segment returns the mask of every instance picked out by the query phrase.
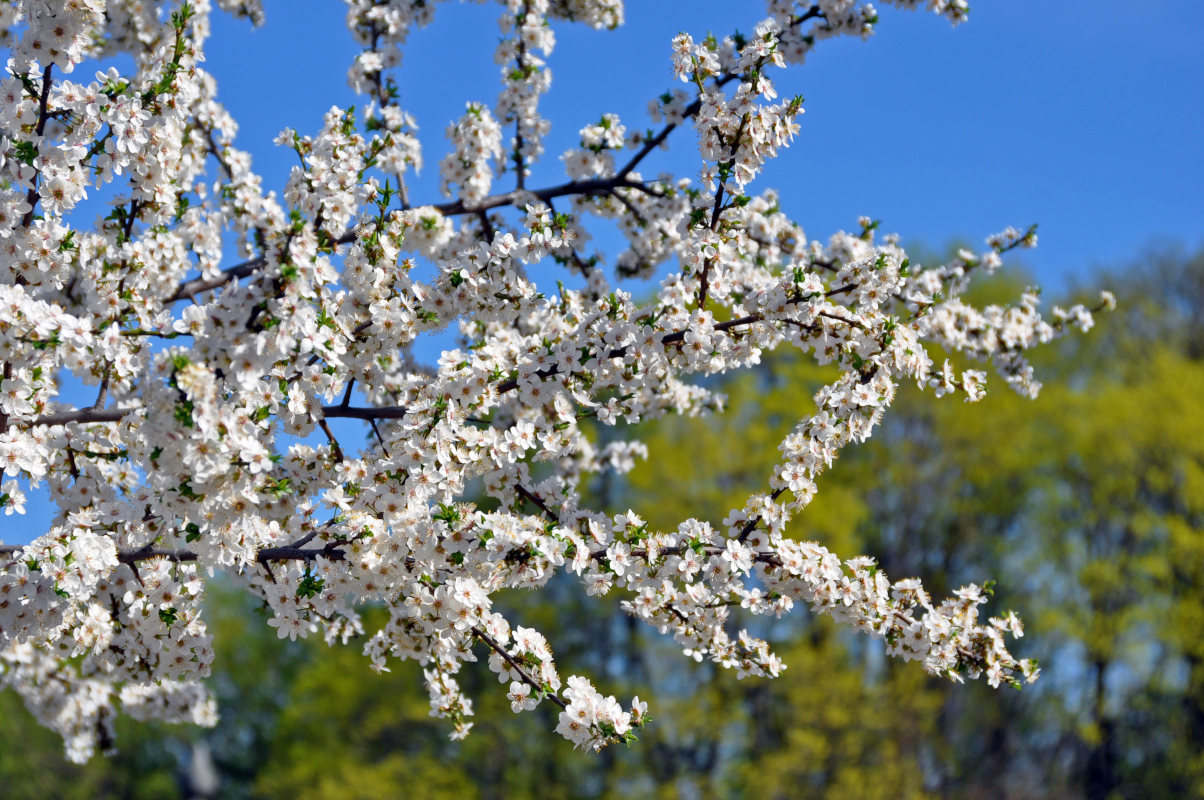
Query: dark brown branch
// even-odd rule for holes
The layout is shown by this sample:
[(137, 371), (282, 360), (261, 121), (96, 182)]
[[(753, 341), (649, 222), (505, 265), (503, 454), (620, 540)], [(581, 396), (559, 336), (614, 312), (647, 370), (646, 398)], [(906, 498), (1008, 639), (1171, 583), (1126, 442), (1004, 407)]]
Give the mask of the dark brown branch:
[(409, 196), (408, 188), (403, 175), (398, 174), (397, 178), (401, 209), (403, 210), (409, 210), (411, 207)]
[[(129, 414), (139, 410), (134, 408), (115, 408), (111, 409), (83, 408), (41, 416), (32, 420), (31, 426), (51, 426), (75, 423), (102, 423), (119, 421)], [(340, 405), (323, 406), (323, 416), (327, 418), (352, 418), (365, 420), (402, 419), (408, 410), (402, 406), (380, 407), (355, 407)]]
[(642, 182), (632, 180), (623, 175), (618, 175), (611, 177), (567, 182), (557, 185), (529, 191), (515, 191), (489, 196), (470, 206), (462, 200), (451, 201), (430, 206), (446, 216), (472, 214), (514, 204), (517, 200), (532, 196), (545, 202), (558, 197), (573, 195), (592, 195), (605, 194), (616, 188), (647, 188)]
[[(525, 142), (522, 132), (522, 119), (520, 113), (515, 120), (515, 132), (513, 158), (515, 163), (517, 191), (525, 189), (526, 165), (523, 153)], [(515, 63), (520, 74), (527, 77), (526, 50), (526, 43), (523, 29), (525, 18), (530, 12), (529, 4), (524, 2), (521, 22), (516, 21), (514, 30), (515, 34), (516, 50)]]
[(97, 397), (91, 407), (94, 409), (102, 409), (105, 403), (111, 375), (112, 364), (107, 364), (105, 368), (99, 388)]
[[(758, 515), (747, 522), (740, 532), (737, 537), (737, 541), (744, 542), (753, 532), (762, 520), (762, 516)], [(772, 500), (776, 501), (784, 492), (785, 488), (781, 488), (774, 491), (771, 496)]]
[[(185, 550), (169, 549), (159, 549), (148, 545), (141, 548), (131, 550), (119, 551), (118, 558), (120, 563), (132, 565), (138, 562), (160, 557), (179, 562), (196, 561), (197, 554)], [(0, 545), (0, 555), (9, 555), (18, 556), (23, 553), (26, 545)]]
[(390, 456), (388, 448), (382, 435), (375, 419), (369, 419), (368, 421), (386, 457)]
[(215, 141), (212, 130), (209, 126), (199, 123), (198, 126), (203, 133), (209, 153), (213, 156), (226, 176), (227, 180), (234, 180), (233, 170)]
[[(0, 371), (0, 389), (3, 386), (3, 382), (9, 380), (12, 376), (12, 367), (11, 363), (6, 361)], [(9, 415), (0, 408), (0, 433), (6, 432), (8, 425)]]
[(520, 122), (516, 121), (515, 146), (513, 155), (515, 163), (516, 177), (516, 191), (522, 191), (525, 187), (525, 178), (526, 166), (525, 161), (522, 155), (522, 149), (525, 145), (524, 138), (521, 132)]
[(94, 408), (78, 409), (46, 415), (33, 419), (31, 426), (47, 426), (64, 425), (72, 423), (90, 423), (117, 422), (137, 409), (127, 408), (102, 409)]
[(477, 212), (477, 217), (481, 225), (482, 233), (487, 241), (492, 242), (496, 234), (495, 230), (489, 219), (487, 211), (483, 210)]
[(559, 523), (559, 516), (546, 504), (544, 500), (520, 484), (516, 484), (516, 492), (522, 497), (536, 506), (552, 521)]
[[(345, 560), (345, 555), (341, 548), (343, 542), (332, 542), (319, 549), (306, 549), (296, 544), (277, 547), (263, 548), (257, 551), (256, 560), (263, 565), (273, 561), (304, 560), (312, 560), (321, 557), (337, 560)], [(120, 563), (131, 565), (156, 558), (163, 558), (178, 562), (189, 562), (196, 561), (198, 557), (196, 553), (180, 549), (160, 549), (148, 545), (139, 549), (119, 551), (118, 558)], [(0, 545), (0, 555), (8, 555), (19, 556), (25, 549), (25, 545)]]
[(567, 709), (567, 703), (555, 692), (547, 691), (543, 685), (526, 671), (526, 669), (497, 642), (491, 637), (479, 626), (474, 626), (471, 630), (472, 634), (491, 648), (514, 670), (518, 672), (524, 683), (530, 686), (563, 710)]
[(261, 256), (241, 263), (222, 271), (219, 275), (209, 278), (198, 278), (181, 283), (173, 294), (164, 301), (169, 303), (191, 298), (206, 291), (220, 287), (231, 281), (247, 277), (266, 264), (266, 258)]
[(337, 561), (345, 559), (345, 554), (341, 548), (342, 542), (332, 542), (319, 549), (307, 549), (292, 545), (259, 549), (255, 558), (257, 562), (265, 565), (273, 561), (304, 560), (311, 560), (322, 557)]
[(812, 18), (822, 18), (826, 21), (827, 19), (825, 15), (821, 13), (821, 8), (817, 5), (813, 5), (809, 10), (802, 15), (790, 21), (790, 27), (795, 27)]
[(130, 565), (142, 561), (160, 557), (177, 562), (184, 562), (195, 561), (198, 556), (194, 553), (186, 550), (170, 549), (158, 549), (148, 546), (136, 550), (119, 552), (118, 557), (119, 562)]
[(338, 441), (330, 428), (327, 420), (324, 417), (316, 422), (326, 436), (332, 448), (335, 457), (337, 461), (341, 462), (345, 460), (344, 454)]
[[(624, 178), (636, 168), (652, 151), (658, 147), (680, 123), (669, 122), (655, 136), (648, 140), (618, 172), (616, 176)], [(696, 99), (683, 111), (683, 121), (691, 118), (701, 110), (702, 103), (700, 99)], [(740, 76), (735, 73), (729, 73), (716, 79), (714, 83), (716, 88), (721, 87)]]
[(648, 223), (644, 216), (628, 199), (624, 197), (615, 190), (611, 190), (607, 194), (620, 202), (632, 215), (642, 227), (646, 227)]
[(324, 406), (322, 410), (325, 418), (350, 418), (366, 420), (401, 419), (406, 415), (408, 409), (403, 406), (369, 407), (354, 407), (338, 405), (340, 406)]
[[(39, 141), (43, 135), (47, 119), (48, 105), (48, 100), (52, 83), (51, 78), (53, 64), (45, 67), (42, 76), (42, 83), (39, 101), (39, 113), (37, 122), (35, 126), (35, 132)], [(29, 209), (24, 216), (22, 222), (23, 227), (29, 228), (33, 221), (36, 207), (39, 200), (38, 185), (40, 172), (36, 172), (28, 190), (26, 200)]]

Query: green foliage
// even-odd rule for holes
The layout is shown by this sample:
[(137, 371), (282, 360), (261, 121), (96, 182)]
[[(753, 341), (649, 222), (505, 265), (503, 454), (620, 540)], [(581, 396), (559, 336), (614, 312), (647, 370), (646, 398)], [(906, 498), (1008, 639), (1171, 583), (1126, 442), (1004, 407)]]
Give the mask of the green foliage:
[(62, 741), (57, 735), (40, 726), (13, 692), (0, 692), (0, 796), (16, 798), (60, 798), (64, 800), (89, 800), (100, 797), (121, 797), (139, 800), (173, 796), (175, 792), (174, 759), (157, 741), (163, 731), (156, 726), (141, 726), (121, 719), (116, 726), (128, 753), (138, 752), (137, 759), (121, 753), (108, 760), (96, 759), (85, 767), (68, 764), (62, 754)]
[[(795, 638), (782, 649), (782, 657), (791, 665), (784, 679), (748, 686), (748, 702), (753, 713), (742, 761), (731, 777), (731, 796), (754, 798), (865, 798), (869, 800), (932, 797), (925, 789), (921, 758), (927, 743), (937, 734), (940, 695), (918, 670), (882, 664), (880, 652), (863, 652), (864, 662), (859, 665), (833, 624), (818, 619), (809, 633)], [(868, 681), (865, 668), (874, 670)]]

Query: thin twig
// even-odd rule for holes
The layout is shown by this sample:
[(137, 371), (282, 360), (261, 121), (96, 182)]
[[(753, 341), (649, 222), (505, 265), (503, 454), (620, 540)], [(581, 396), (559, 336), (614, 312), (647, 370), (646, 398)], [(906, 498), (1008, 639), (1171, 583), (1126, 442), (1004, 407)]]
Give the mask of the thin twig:
[(524, 667), (497, 642), (478, 626), (474, 626), (471, 630), (472, 634), (491, 648), (514, 670), (518, 672), (523, 681), (563, 710), (567, 710), (567, 704), (557, 693), (547, 690), (541, 683), (528, 673)]

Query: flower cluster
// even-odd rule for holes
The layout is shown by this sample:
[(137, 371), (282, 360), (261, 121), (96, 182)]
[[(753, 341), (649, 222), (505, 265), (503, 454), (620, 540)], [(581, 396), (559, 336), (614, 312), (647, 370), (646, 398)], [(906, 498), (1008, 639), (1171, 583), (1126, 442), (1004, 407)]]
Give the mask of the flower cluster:
[[(686, 84), (651, 103), (656, 130), (635, 134), (612, 113), (586, 116), (579, 147), (564, 154), (567, 182), (537, 188), (526, 185), (549, 125), (538, 106), (549, 85), (554, 19), (612, 28), (623, 21), (620, 0), (505, 0), (501, 20), (502, 94), (493, 110), (475, 102), (449, 127), (442, 202), (413, 202), (405, 178), (423, 164), (416, 123), (391, 75), (409, 31), (430, 21), (436, 3), (348, 0), (348, 26), (359, 47), (348, 81), (366, 100), (277, 137), (298, 156), (281, 197), (265, 191), (202, 64), (210, 3), (200, 1), (161, 15), (155, 5), (74, 0), (0, 6), (9, 55), (0, 119), (0, 507), (21, 515), (30, 490), (45, 488), (58, 509), (49, 529), (27, 544), (0, 545), (0, 684), (14, 688), (78, 761), (111, 742), (115, 714), (211, 724), (215, 709), (203, 686), (214, 657), (201, 609), (206, 579), (219, 571), (260, 601), (279, 637), (321, 636), (330, 644), (358, 639), (376, 669), (405, 658), (421, 663), (433, 712), (467, 735), (474, 705), (456, 680), (460, 669), (484, 656), (517, 713), (547, 702), (560, 708), (557, 731), (582, 748), (632, 740), (648, 717), (639, 698), (624, 706), (577, 674), (562, 679), (547, 638), (498, 612), (493, 598), (504, 589), (539, 589), (559, 574), (590, 596), (620, 591), (626, 611), (676, 640), (687, 655), (750, 675), (777, 676), (785, 667), (767, 643), (741, 628), (750, 615), (782, 615), (801, 602), (885, 643), (888, 652), (955, 679), (984, 675), (992, 685), (1034, 679), (1037, 669), (1007, 649), (1022, 628), (1013, 616), (979, 617), (989, 592), (973, 585), (934, 600), (916, 578), (889, 579), (870, 557), (845, 558), (787, 534), (843, 448), (871, 436), (903, 381), (976, 401), (988, 377), (963, 361), (988, 362), (1017, 391), (1037, 392), (1027, 349), (1092, 324), (1094, 310), (1079, 305), (1043, 316), (1035, 290), (1010, 305), (978, 308), (964, 299), (972, 276), (996, 269), (1010, 250), (1035, 244), (1035, 231), (1009, 229), (945, 264), (920, 266), (869, 219), (825, 242), (809, 241), (772, 190), (750, 191), (769, 161), (798, 134), (802, 100), (779, 101), (771, 78), (827, 37), (866, 34), (878, 23), (873, 6), (852, 0), (772, 1), (751, 38), (675, 38), (666, 68)], [(675, 530), (652, 530), (634, 510), (616, 515), (586, 505), (580, 487), (593, 473), (626, 471), (648, 452), (622, 426), (671, 414), (717, 414), (724, 400), (702, 377), (750, 367), (776, 347), (793, 347), (838, 370), (780, 445), (781, 459), (760, 491), (721, 521), (686, 519)], [(700, 158), (698, 176), (645, 178), (640, 167), (676, 130), (692, 128)], [(584, 251), (590, 215), (613, 221), (626, 243), (611, 261)], [(131, 55), (86, 84), (67, 79), (85, 60)], [(959, 23), (967, 11), (961, 0), (927, 0), (929, 9)], [(656, 275), (659, 285), (641, 300), (615, 281)], [(367, 603), (386, 607), (387, 622), (369, 631), (359, 613)], [(428, 341), (459, 336), (433, 364), (422, 357)], [(257, 2), (219, 2), (219, 6), (259, 22)], [(603, 447), (591, 436), (597, 425), (614, 429)], [(346, 425), (363, 426), (355, 447)], [(544, 277), (563, 265), (568, 281)]]
[(448, 139), (453, 143), (454, 150), (443, 159), (440, 165), (445, 196), (451, 196), (451, 186), (459, 186), (459, 198), (468, 205), (476, 205), (487, 196), (492, 185), (493, 173), (490, 162), (501, 157), (502, 131), (485, 105), (469, 102), (465, 113), (456, 124), (448, 127), (447, 132)]
[[(777, 23), (771, 19), (757, 25), (753, 39), (741, 47), (731, 38), (721, 44), (712, 37), (697, 45), (688, 34), (678, 34), (673, 43), (675, 72), (681, 80), (693, 82), (698, 87), (701, 103), (695, 122), (699, 135), (699, 151), (707, 166), (702, 175), (708, 184), (716, 179), (726, 184), (737, 194), (754, 178), (767, 160), (775, 156), (779, 148), (787, 146), (800, 128), (793, 118), (802, 113), (802, 98), (770, 105), (758, 105), (758, 98), (771, 100), (777, 97), (773, 84), (763, 71), (768, 66), (785, 66), (780, 52)], [(708, 89), (707, 80), (716, 83), (725, 74), (746, 75), (730, 101), (717, 85)]]

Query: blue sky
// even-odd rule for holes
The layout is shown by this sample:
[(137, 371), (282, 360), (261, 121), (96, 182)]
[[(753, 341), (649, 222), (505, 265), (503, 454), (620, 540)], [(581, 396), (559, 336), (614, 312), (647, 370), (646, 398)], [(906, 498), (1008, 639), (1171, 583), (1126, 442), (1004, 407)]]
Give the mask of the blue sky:
[[(801, 135), (753, 186), (779, 188), (785, 208), (812, 237), (824, 238), (867, 213), (909, 241), (937, 247), (958, 238), (975, 242), (1008, 225), (1040, 224), (1040, 247), (1023, 258), (1045, 286), (1056, 291), (1072, 276), (1088, 281), (1097, 265), (1129, 263), (1152, 243), (1171, 241), (1195, 248), (1204, 244), (1204, 46), (1204, 4), (1196, 0), (1057, 2), (1046, 0), (977, 0), (969, 22), (956, 28), (928, 13), (882, 8), (878, 33), (868, 41), (845, 39), (823, 43), (804, 66), (777, 75), (780, 93), (806, 97)], [(343, 4), (327, 0), (267, 0), (267, 25), (259, 30), (217, 13), (206, 66), (218, 77), (220, 98), (240, 122), (239, 145), (249, 150), (269, 186), (281, 186), (295, 158), (270, 143), (284, 125), (313, 133), (329, 105), (354, 103), (344, 72), (356, 50), (343, 28)], [(552, 58), (553, 88), (543, 106), (554, 127), (531, 185), (563, 181), (557, 156), (575, 142), (577, 129), (606, 112), (618, 112), (629, 127), (647, 128), (646, 101), (673, 85), (668, 42), (674, 33), (750, 31), (763, 12), (762, 2), (629, 0), (625, 27), (611, 33), (562, 22)], [(445, 151), (444, 128), (470, 99), (493, 103), (499, 86), (492, 56), (497, 39), (496, 4), (440, 3), (432, 26), (412, 33), (401, 69), (402, 104), (419, 119), (427, 164), (414, 199), (437, 202), (437, 162)], [(699, 165), (691, 131), (680, 130), (670, 140), (675, 149), (645, 170), (695, 174)]]

